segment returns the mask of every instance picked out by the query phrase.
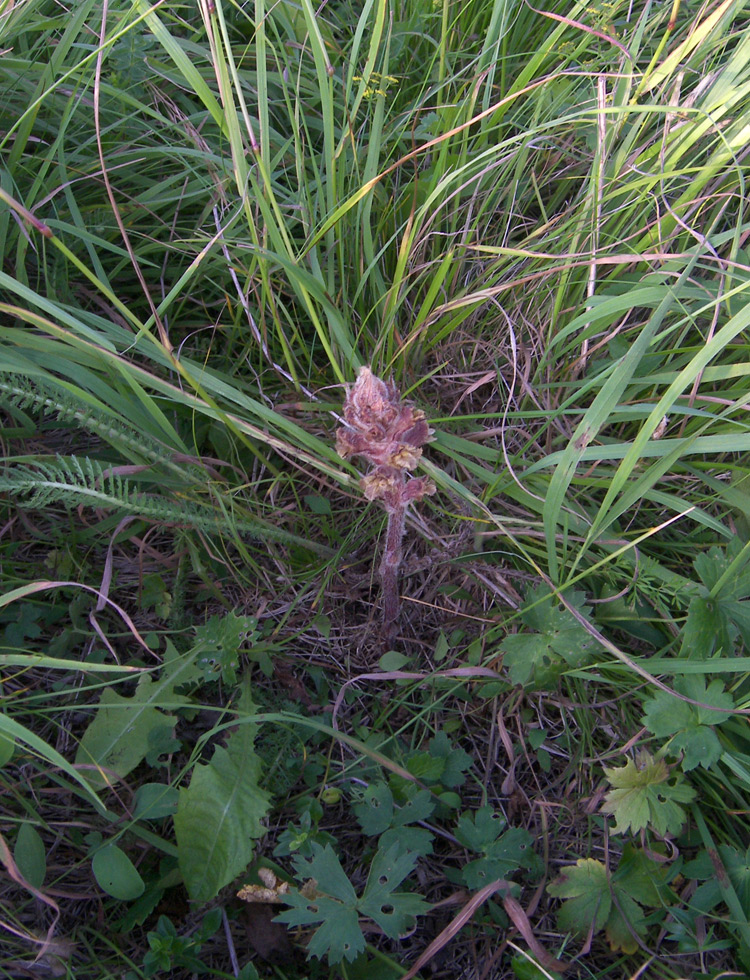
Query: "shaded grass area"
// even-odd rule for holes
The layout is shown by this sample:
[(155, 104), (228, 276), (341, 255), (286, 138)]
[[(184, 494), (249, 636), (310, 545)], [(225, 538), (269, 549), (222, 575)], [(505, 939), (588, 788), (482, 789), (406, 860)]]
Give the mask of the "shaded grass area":
[[(2, 714), (3, 975), (320, 977), (709, 976), (747, 968), (748, 615), (748, 258), (745, 201), (750, 38), (742, 4), (676, 4), (467, 2), (266, 3), (19, 0), (0, 5), (0, 305)], [(383, 632), (378, 572), (386, 516), (360, 489), (358, 469), (335, 451), (347, 387), (367, 364), (423, 411), (434, 433), (417, 470), (438, 492), (409, 510), (397, 629)]]

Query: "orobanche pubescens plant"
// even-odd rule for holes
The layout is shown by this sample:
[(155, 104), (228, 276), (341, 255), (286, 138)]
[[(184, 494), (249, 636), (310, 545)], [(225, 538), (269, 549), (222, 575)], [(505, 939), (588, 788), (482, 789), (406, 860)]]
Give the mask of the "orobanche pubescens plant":
[(373, 467), (359, 482), (367, 500), (379, 500), (388, 515), (385, 546), (380, 569), (383, 592), (383, 618), (386, 638), (391, 634), (399, 613), (398, 575), (403, 553), (402, 547), (408, 505), (436, 492), (434, 483), (426, 477), (410, 477), (409, 472), (415, 469), (422, 455), (422, 448), (430, 439), (431, 433), (423, 412), (402, 399), (396, 385), (382, 381), (367, 367), (362, 367), (355, 383), (348, 389), (343, 410), (345, 426), (338, 429), (336, 435), (337, 450), (342, 457), (363, 456)]

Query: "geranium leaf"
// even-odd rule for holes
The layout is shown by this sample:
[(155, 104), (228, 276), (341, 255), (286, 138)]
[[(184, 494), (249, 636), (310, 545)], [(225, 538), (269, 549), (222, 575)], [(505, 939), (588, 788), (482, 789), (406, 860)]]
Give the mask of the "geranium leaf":
[(565, 899), (557, 915), (558, 926), (561, 930), (579, 936), (584, 936), (603, 928), (609, 917), (612, 903), (607, 871), (604, 865), (595, 859), (585, 858), (577, 860), (576, 865), (565, 869), (547, 888), (548, 893), (554, 897)]
[(629, 760), (623, 768), (605, 768), (605, 773), (613, 788), (606, 794), (602, 812), (613, 814), (616, 820), (614, 833), (621, 833), (629, 829), (636, 833), (650, 825), (660, 837), (670, 833), (678, 833), (685, 821), (685, 814), (681, 804), (691, 802), (695, 796), (694, 790), (686, 784), (681, 773), (671, 772), (663, 759), (656, 759), (646, 752), (641, 752), (636, 761)]

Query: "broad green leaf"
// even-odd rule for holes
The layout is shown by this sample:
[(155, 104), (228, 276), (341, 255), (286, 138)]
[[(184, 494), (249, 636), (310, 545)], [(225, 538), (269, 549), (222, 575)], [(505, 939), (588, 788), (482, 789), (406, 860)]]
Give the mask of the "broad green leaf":
[(236, 685), (240, 649), (242, 645), (258, 638), (257, 621), (254, 617), (238, 616), (232, 611), (224, 615), (215, 615), (204, 625), (196, 629), (196, 637), (194, 648), (197, 652), (196, 666), (203, 681), (213, 681), (221, 678), (226, 684)]
[(643, 906), (654, 907), (667, 904), (671, 899), (671, 891), (666, 883), (670, 872), (666, 865), (655, 860), (644, 851), (628, 843), (624, 848), (617, 869), (612, 877), (613, 887), (627, 892), (629, 896)]
[(409, 756), (406, 762), (406, 768), (416, 779), (423, 783), (432, 784), (439, 781), (444, 771), (445, 765), (442, 759), (436, 758), (428, 752), (416, 752)]
[(44, 844), (39, 834), (31, 823), (23, 822), (19, 828), (14, 849), (14, 859), (20, 872), (29, 885), (37, 889), (42, 887), (46, 874), (46, 856)]
[(168, 784), (160, 783), (144, 783), (138, 789), (134, 797), (133, 818), (139, 820), (145, 819), (152, 820), (162, 819), (175, 814), (178, 801), (178, 792), (176, 788)]
[(379, 844), (380, 849), (387, 849), (398, 840), (402, 849), (425, 855), (432, 853), (433, 834), (427, 828), (408, 826), (418, 821), (428, 819), (436, 806), (429, 790), (418, 790), (401, 805), (396, 805), (390, 787), (381, 781), (370, 785), (364, 793), (362, 803), (356, 804), (353, 809), (363, 831), (368, 836), (382, 835)]
[[(705, 659), (711, 656), (716, 649), (720, 649), (726, 653), (731, 649), (730, 625), (718, 602), (705, 596), (696, 596), (691, 599), (688, 609), (688, 616), (682, 633), (681, 656), (690, 659)], [(731, 635), (737, 636), (733, 630)]]
[(330, 844), (323, 846), (314, 841), (311, 845), (312, 857), (296, 856), (293, 861), (298, 878), (313, 882), (315, 897), (307, 897), (307, 893), (313, 889), (306, 886), (305, 893), (293, 891), (284, 896), (283, 900), (292, 907), (279, 915), (276, 920), (289, 925), (318, 926), (308, 945), (308, 955), (320, 958), (327, 956), (330, 962), (335, 963), (345, 959), (351, 961), (365, 949), (365, 940), (359, 925), (357, 909), (357, 895)]
[(412, 871), (416, 863), (417, 855), (404, 851), (400, 843), (396, 842), (386, 851), (379, 849), (372, 862), (366, 886), (358, 905), (360, 912), (372, 919), (382, 928), (386, 935), (393, 939), (397, 938), (413, 924), (413, 916), (428, 911), (429, 907), (418, 895), (406, 892), (396, 893), (396, 889)]
[(561, 929), (582, 937), (604, 930), (612, 950), (633, 953), (638, 949), (638, 937), (645, 937), (646, 929), (642, 905), (650, 907), (662, 906), (668, 899), (669, 893), (665, 886), (666, 869), (644, 853), (627, 844), (617, 869), (610, 877), (605, 865), (594, 859), (580, 859), (574, 868), (566, 869), (547, 889), (553, 897), (565, 899), (557, 915), (558, 924)]
[[(180, 790), (177, 811), (174, 820), (180, 869), (189, 895), (194, 901), (207, 902), (246, 868), (253, 855), (252, 839), (260, 837), (266, 830), (261, 822), (269, 807), (269, 795), (257, 785), (262, 766), (254, 748), (256, 726), (243, 722), (228, 738), (226, 748), (216, 745), (210, 764), (198, 764), (193, 771), (189, 786)], [(240, 700), (240, 721), (254, 714), (247, 687)]]
[(131, 901), (142, 895), (145, 889), (145, 885), (139, 873), (127, 855), (116, 844), (110, 844), (98, 850), (94, 855), (92, 862), (92, 869), (97, 882), (104, 892), (121, 901)]
[(387, 850), (394, 844), (398, 844), (400, 850), (412, 852), (420, 856), (426, 856), (433, 853), (434, 834), (426, 828), (408, 825), (391, 827), (382, 834), (379, 841), (379, 847)]
[(164, 714), (153, 702), (163, 703), (165, 691), (147, 675), (141, 675), (134, 696), (124, 697), (111, 688), (103, 690), (95, 719), (84, 734), (76, 754), (76, 765), (98, 766), (105, 771), (85, 770), (86, 777), (96, 789), (108, 785), (111, 778), (106, 771), (112, 772), (117, 776), (124, 777), (143, 761), (149, 751), (152, 734), (157, 728), (165, 728), (170, 736), (174, 733), (175, 717)]
[(614, 788), (607, 792), (602, 808), (603, 812), (613, 814), (616, 820), (614, 833), (621, 833), (629, 829), (636, 833), (650, 825), (660, 837), (668, 833), (677, 834), (685, 822), (685, 813), (681, 804), (690, 803), (695, 798), (695, 791), (685, 783), (681, 773), (671, 772), (663, 759), (655, 759), (646, 751), (639, 753), (637, 761), (629, 760), (623, 768), (605, 768), (605, 774)]
[(389, 937), (394, 939), (411, 926), (413, 917), (428, 910), (429, 906), (416, 894), (394, 891), (415, 866), (416, 855), (405, 851), (398, 840), (387, 851), (379, 849), (372, 862), (363, 894), (359, 900), (332, 847), (312, 842), (312, 857), (296, 856), (294, 862), (297, 877), (307, 882), (302, 890), (288, 893), (282, 899), (292, 907), (284, 912), (275, 920), (291, 925), (318, 926), (308, 945), (308, 954), (321, 958), (326, 955), (331, 963), (354, 959), (366, 947), (359, 923), (359, 914), (367, 916), (377, 923)]
[(415, 788), (410, 787), (411, 791), (404, 803), (394, 811), (392, 823), (394, 827), (401, 827), (414, 822), (428, 819), (433, 813), (435, 806), (431, 791), (424, 789), (414, 791)]
[(357, 898), (355, 890), (342, 868), (338, 858), (330, 845), (321, 846), (316, 842), (312, 842), (312, 857), (308, 858), (301, 856), (295, 857), (293, 862), (298, 876), (316, 881), (319, 892), (334, 898), (338, 901), (353, 907), (356, 903)]
[(683, 648), (689, 657), (708, 657), (717, 648), (726, 653), (731, 653), (738, 631), (746, 646), (750, 646), (750, 601), (745, 601), (750, 594), (750, 563), (739, 539), (733, 538), (725, 548), (715, 547), (697, 557), (693, 565), (708, 594), (691, 601), (684, 633)]
[(379, 663), (379, 669), (385, 672), (396, 671), (400, 670), (410, 663), (411, 658), (395, 650), (390, 650), (381, 656)]
[[(143, 761), (152, 749), (155, 738), (164, 737), (171, 739), (176, 721), (174, 717), (165, 713), (165, 709), (188, 703), (188, 698), (176, 693), (175, 688), (196, 680), (199, 675), (195, 663), (195, 651), (181, 658), (172, 648), (158, 680), (154, 680), (150, 674), (141, 674), (134, 694), (129, 697), (122, 696), (113, 688), (107, 688), (103, 691), (95, 718), (81, 739), (76, 756), (76, 765), (94, 766), (113, 771), (118, 777), (124, 777)], [(86, 771), (86, 777), (93, 786), (99, 788), (109, 784), (106, 774), (95, 769)]]
[(620, 951), (632, 955), (638, 950), (639, 946), (638, 938), (644, 939), (647, 931), (643, 912), (635, 900), (623, 888), (614, 888), (615, 899), (605, 926), (605, 932), (610, 948), (615, 952)]
[(344, 959), (352, 961), (365, 949), (365, 938), (360, 928), (357, 911), (353, 905), (347, 905), (321, 894), (307, 898), (299, 892), (289, 892), (283, 900), (293, 906), (276, 917), (275, 921), (294, 926), (318, 926), (309, 941), (307, 947), (308, 955), (321, 959), (325, 957), (332, 963), (338, 963)]

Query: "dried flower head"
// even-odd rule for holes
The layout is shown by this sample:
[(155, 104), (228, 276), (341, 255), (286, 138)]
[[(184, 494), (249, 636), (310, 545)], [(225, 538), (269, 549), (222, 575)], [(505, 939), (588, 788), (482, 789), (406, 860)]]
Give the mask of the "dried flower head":
[(388, 466), (397, 469), (415, 469), (421, 455), (421, 447), (430, 440), (431, 433), (423, 412), (402, 401), (395, 385), (383, 381), (373, 374), (368, 367), (362, 367), (355, 385), (350, 387), (344, 404), (343, 415), (347, 427), (336, 432), (337, 450), (344, 458), (357, 455), (363, 456), (374, 466)]
[(343, 409), (344, 426), (336, 431), (336, 448), (342, 457), (362, 456), (373, 468), (359, 482), (367, 500), (378, 500), (389, 515), (385, 549), (381, 566), (384, 596), (384, 615), (386, 631), (390, 631), (398, 613), (398, 570), (401, 562), (406, 510), (409, 504), (435, 492), (435, 484), (426, 477), (410, 478), (408, 473), (416, 468), (422, 455), (422, 449), (432, 435), (423, 412), (402, 399), (396, 386), (375, 376), (367, 366), (360, 369), (357, 380), (348, 390)]

